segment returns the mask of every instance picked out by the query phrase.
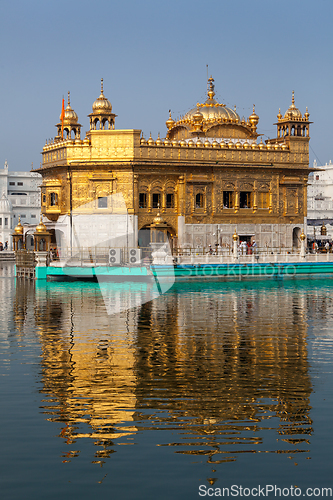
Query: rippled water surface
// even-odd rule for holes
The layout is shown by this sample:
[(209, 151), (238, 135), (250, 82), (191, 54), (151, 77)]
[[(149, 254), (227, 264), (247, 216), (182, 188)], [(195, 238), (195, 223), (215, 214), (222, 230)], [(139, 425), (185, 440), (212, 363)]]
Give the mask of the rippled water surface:
[(268, 484), (284, 487), (332, 487), (332, 437), (333, 281), (270, 281), (254, 283), (177, 283), (165, 294), (138, 307), (108, 316), (98, 283), (52, 283), (15, 281), (11, 265), (2, 264), (0, 281), (1, 467), (1, 496), (5, 499), (67, 499), (71, 498), (128, 499), (176, 499), (199, 498), (199, 486), (219, 488), (241, 485), (248, 488)]

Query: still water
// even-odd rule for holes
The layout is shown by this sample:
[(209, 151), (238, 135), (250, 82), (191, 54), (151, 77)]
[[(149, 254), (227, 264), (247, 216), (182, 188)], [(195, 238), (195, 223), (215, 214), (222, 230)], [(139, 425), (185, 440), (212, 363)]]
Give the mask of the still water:
[(268, 484), (283, 488), (313, 488), (332, 487), (333, 291), (333, 281), (270, 281), (254, 283), (196, 283), (176, 284), (165, 294), (140, 306), (109, 316), (98, 283), (45, 283), (14, 280), (12, 265), (2, 264), (0, 272), (1, 475), (1, 498), (10, 499), (160, 499), (194, 499), (209, 488), (229, 488), (233, 485), (251, 488)]

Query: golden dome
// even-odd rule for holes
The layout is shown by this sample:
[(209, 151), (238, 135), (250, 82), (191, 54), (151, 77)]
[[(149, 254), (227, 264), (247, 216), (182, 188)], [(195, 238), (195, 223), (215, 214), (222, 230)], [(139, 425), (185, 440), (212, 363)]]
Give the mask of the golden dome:
[[(70, 103), (70, 92), (68, 92), (68, 102), (67, 106), (64, 111), (64, 125), (73, 124), (77, 124), (78, 120), (78, 116), (75, 111), (71, 108)], [(61, 121), (61, 117), (60, 115), (60, 119)]]
[(20, 216), (19, 217), (18, 223), (14, 230), (15, 233), (21, 235), (23, 234), (23, 227), (21, 223)]
[(171, 110), (169, 110), (169, 118), (166, 122), (166, 125), (168, 129), (170, 129), (175, 125), (175, 121), (172, 119), (171, 114)]
[[(214, 98), (215, 94), (214, 89), (214, 79), (211, 77), (208, 79), (209, 87), (207, 92), (208, 98), (203, 104), (198, 103), (196, 108), (192, 109), (184, 115), (184, 120), (187, 120), (196, 122), (201, 121), (209, 121), (213, 122), (218, 121), (228, 121), (239, 122), (240, 118), (236, 111), (231, 109), (227, 107), (223, 104), (218, 103)], [(199, 112), (201, 116), (199, 120)]]
[(158, 212), (157, 216), (154, 217), (153, 222), (154, 225), (159, 225), (164, 224), (164, 220), (163, 219)]
[(155, 144), (154, 140), (152, 138), (151, 133), (150, 131), (150, 135), (147, 142), (149, 146), (154, 146)]
[(292, 103), (291, 105), (286, 112), (284, 116), (285, 119), (302, 119), (302, 114), (299, 109), (295, 106), (294, 91), (292, 91)]
[(42, 215), (40, 215), (40, 221), (36, 228), (35, 232), (38, 233), (46, 233), (47, 231), (47, 229), (45, 225), (42, 221)]
[(156, 141), (156, 146), (161, 146), (163, 145), (163, 141), (160, 139), (160, 135), (158, 132), (158, 137)]
[(253, 105), (253, 110), (252, 115), (249, 116), (249, 121), (252, 126), (256, 127), (259, 121), (259, 117), (255, 112), (255, 105)]
[(97, 98), (93, 104), (92, 108), (94, 113), (111, 113), (112, 111), (112, 106), (109, 100), (104, 96), (103, 89), (103, 77), (101, 80), (101, 93), (99, 97)]

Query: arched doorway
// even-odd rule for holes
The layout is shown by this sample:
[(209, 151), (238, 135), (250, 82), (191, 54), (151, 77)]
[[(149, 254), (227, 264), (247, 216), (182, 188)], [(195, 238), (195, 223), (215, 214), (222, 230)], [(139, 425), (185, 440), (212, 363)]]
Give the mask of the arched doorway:
[(147, 224), (141, 228), (138, 232), (138, 247), (142, 249), (143, 253), (151, 253), (152, 244), (168, 242), (170, 246), (171, 252), (173, 252), (173, 250), (176, 245), (176, 233), (172, 226), (168, 224), (161, 219), (158, 221), (156, 216), (152, 224)]
[(297, 227), (296, 226), (293, 230), (293, 248), (299, 248), (300, 246), (300, 242), (301, 228)]

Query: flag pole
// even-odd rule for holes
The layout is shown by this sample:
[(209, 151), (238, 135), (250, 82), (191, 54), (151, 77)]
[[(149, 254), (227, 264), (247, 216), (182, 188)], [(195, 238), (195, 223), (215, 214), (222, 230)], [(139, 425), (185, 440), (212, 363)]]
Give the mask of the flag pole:
[(62, 107), (61, 116), (62, 132), (62, 141), (64, 137), (64, 119), (65, 113), (64, 100), (64, 96), (62, 99)]

